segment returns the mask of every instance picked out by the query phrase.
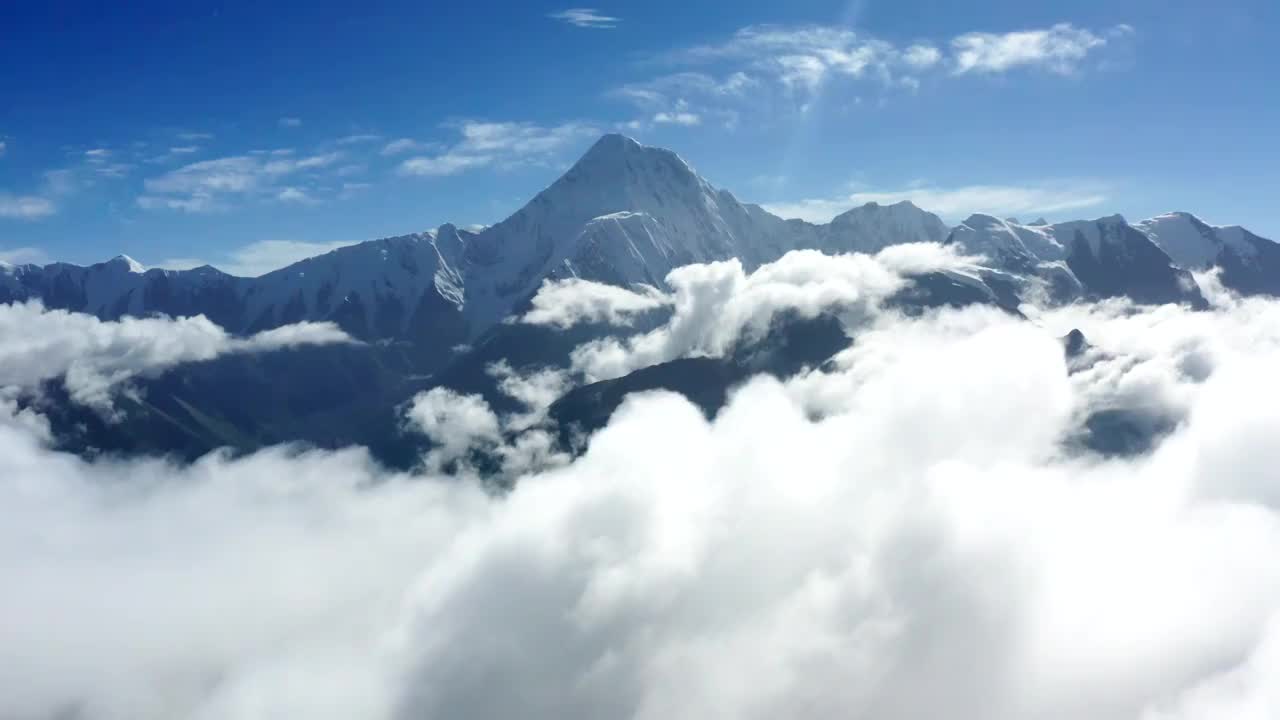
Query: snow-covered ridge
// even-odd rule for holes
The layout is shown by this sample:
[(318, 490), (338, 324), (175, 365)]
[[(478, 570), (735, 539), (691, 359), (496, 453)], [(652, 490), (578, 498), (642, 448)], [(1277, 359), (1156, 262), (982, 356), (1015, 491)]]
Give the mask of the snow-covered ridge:
[(1178, 264), (1189, 269), (1204, 269), (1215, 265), (1224, 251), (1234, 252), (1245, 258), (1255, 257), (1258, 250), (1248, 239), (1249, 233), (1239, 226), (1211, 226), (1189, 212), (1171, 212), (1141, 222), (1136, 225), (1168, 254)]
[(445, 224), (435, 230), (364, 242), (307, 259), (258, 278), (236, 278), (208, 266), (185, 271), (148, 270), (124, 256), (96, 265), (0, 266), (0, 302), (41, 296), (49, 306), (83, 310), (106, 318), (160, 312), (174, 315), (205, 314), (234, 332), (249, 332), (301, 320), (333, 320), (358, 338), (400, 340), (441, 349), (472, 340), (520, 308), (546, 277), (577, 277), (619, 284), (662, 284), (668, 272), (679, 265), (738, 257), (748, 269), (777, 259), (790, 250), (809, 248), (830, 252), (874, 252), (890, 245), (912, 242), (952, 242), (989, 259), (995, 269), (1054, 287), (1054, 297), (1124, 294), (1141, 282), (1133, 295), (1152, 302), (1196, 300), (1176, 290), (1190, 278), (1184, 271), (1228, 262), (1241, 285), (1266, 291), (1268, 277), (1280, 277), (1279, 246), (1238, 227), (1211, 227), (1184, 213), (1172, 213), (1131, 225), (1119, 216), (1054, 224), (973, 215), (954, 228), (909, 202), (856, 207), (823, 224), (783, 219), (710, 184), (674, 151), (644, 146), (623, 135), (605, 135), (561, 177), (506, 220), (472, 231)]

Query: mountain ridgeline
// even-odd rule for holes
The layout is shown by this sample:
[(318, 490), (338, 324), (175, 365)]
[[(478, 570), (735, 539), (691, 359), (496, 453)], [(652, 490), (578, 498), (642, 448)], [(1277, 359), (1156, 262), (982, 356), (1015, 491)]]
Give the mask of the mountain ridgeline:
[[(919, 276), (889, 302), (909, 312), (942, 305), (993, 304), (1014, 312), (1022, 301), (1058, 303), (1124, 296), (1141, 303), (1208, 304), (1192, 273), (1218, 267), (1222, 285), (1241, 293), (1280, 295), (1280, 246), (1237, 226), (1214, 227), (1187, 213), (1172, 213), (1133, 224), (1118, 215), (1085, 221), (1026, 224), (977, 213), (951, 229), (937, 216), (906, 202), (857, 206), (824, 224), (781, 218), (708, 183), (675, 153), (607, 134), (559, 179), (509, 218), (475, 232), (446, 224), (434, 230), (350, 245), (255, 278), (235, 277), (208, 266), (182, 271), (147, 269), (123, 255), (88, 268), (59, 262), (45, 266), (0, 264), (0, 303), (39, 299), (48, 307), (89, 313), (104, 319), (161, 314), (176, 316), (204, 315), (232, 333), (250, 333), (301, 321), (332, 321), (367, 345), (303, 350), (188, 365), (148, 380), (126, 399), (126, 424), (105, 422), (87, 410), (56, 402), (56, 391), (42, 399), (68, 449), (175, 452), (192, 458), (222, 444), (245, 450), (295, 439), (326, 446), (362, 443), (393, 464), (411, 463), (417, 449), (399, 446), (395, 408), (425, 388), (442, 385), (495, 397), (485, 367), (500, 359), (516, 367), (564, 362), (570, 349), (602, 330), (580, 327), (565, 331), (502, 322), (525, 307), (544, 280), (575, 277), (623, 286), (641, 283), (663, 288), (668, 272), (681, 265), (738, 258), (748, 271), (796, 249), (816, 249), (827, 253), (872, 252), (907, 242), (945, 243), (986, 260), (976, 276), (937, 272)], [(779, 349), (767, 354), (658, 367), (605, 387), (580, 389), (554, 407), (553, 417), (596, 426), (628, 388), (689, 385), (680, 374), (694, 365), (727, 384), (754, 372), (786, 372), (782, 357), (818, 362), (831, 328), (819, 325), (815, 332), (778, 330)], [(710, 411), (726, 389), (710, 387), (702, 403)]]
[(67, 264), (0, 266), (0, 303), (39, 297), (47, 306), (90, 313), (105, 319), (161, 313), (176, 316), (202, 314), (232, 332), (247, 333), (304, 320), (331, 320), (361, 340), (400, 340), (417, 348), (420, 360), (430, 366), (447, 361), (451, 347), (474, 342), (529, 298), (545, 278), (579, 277), (614, 284), (645, 283), (661, 287), (669, 270), (690, 263), (739, 258), (749, 270), (795, 249), (812, 248), (827, 252), (873, 252), (893, 244), (923, 241), (958, 243), (968, 252), (989, 256), (994, 268), (1011, 274), (1017, 293), (1046, 288), (1054, 300), (1127, 295), (1141, 302), (1204, 302), (1188, 271), (1221, 266), (1225, 285), (1246, 292), (1280, 293), (1280, 247), (1239, 227), (1215, 228), (1180, 212), (1131, 225), (1118, 216), (1054, 225), (1025, 225), (977, 214), (951, 230), (938, 217), (907, 202), (856, 207), (825, 224), (783, 219), (712, 186), (672, 151), (643, 146), (621, 135), (606, 135), (552, 185), (507, 219), (474, 233), (448, 224), (430, 231), (370, 241), (338, 249), (255, 278), (234, 277), (209, 266), (180, 271), (144, 268), (123, 255), (88, 268)]

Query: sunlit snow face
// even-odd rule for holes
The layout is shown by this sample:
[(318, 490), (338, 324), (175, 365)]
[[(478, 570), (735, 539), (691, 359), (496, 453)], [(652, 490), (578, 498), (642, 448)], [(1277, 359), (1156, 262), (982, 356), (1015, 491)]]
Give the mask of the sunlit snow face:
[[(784, 381), (758, 377), (740, 388), (712, 422), (679, 395), (656, 393), (630, 398), (576, 461), (538, 462), (534, 443), (503, 445), (529, 469), (509, 493), (492, 495), (466, 477), (390, 474), (358, 450), (307, 453), (274, 448), (237, 460), (215, 455), (185, 468), (154, 460), (86, 462), (50, 451), (8, 404), (0, 432), (0, 716), (125, 718), (408, 717), (611, 717), (1142, 718), (1272, 717), (1280, 710), (1271, 679), (1280, 668), (1279, 478), (1280, 302), (1225, 297), (1208, 313), (1110, 303), (1031, 313), (1028, 321), (980, 307), (904, 317), (869, 306), (852, 345), (827, 368)], [(1107, 460), (1070, 448), (1083, 412), (1120, 401), (1158, 406), (1176, 422), (1149, 453)], [(456, 450), (536, 428), (536, 419), (513, 422), (461, 395), (420, 396), (409, 418)], [(717, 302), (743, 308), (739, 327), (822, 288), (774, 268), (772, 278), (797, 278), (785, 292), (760, 293), (761, 281), (738, 283)], [(519, 378), (504, 370), (506, 381), (534, 405), (555, 394), (563, 377)], [(1069, 368), (1058, 338), (1080, 328), (1094, 348), (1086, 363)], [(861, 298), (880, 286), (852, 280)]]

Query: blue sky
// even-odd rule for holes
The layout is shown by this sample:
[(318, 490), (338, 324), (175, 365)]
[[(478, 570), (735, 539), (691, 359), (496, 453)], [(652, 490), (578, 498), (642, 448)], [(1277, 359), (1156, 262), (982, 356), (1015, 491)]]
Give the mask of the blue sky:
[(149, 265), (185, 266), (206, 260), (231, 271), (258, 272), (339, 244), (431, 228), (441, 223), (486, 224), (503, 218), (555, 178), (602, 132), (617, 131), (678, 151), (712, 182), (785, 214), (821, 219), (855, 203), (909, 198), (955, 222), (972, 211), (1054, 219), (1122, 213), (1134, 219), (1178, 208), (1279, 239), (1280, 83), (1275, 82), (1280, 4), (1262, 0), (1203, 3), (1134, 2), (737, 1), (729, 13), (721, 2), (583, 2), (591, 8), (536, 2), (362, 2), (224, 2), (138, 2), (123, 10), (97, 2), (5, 3), (0, 16), (0, 260), (98, 262), (122, 251)]

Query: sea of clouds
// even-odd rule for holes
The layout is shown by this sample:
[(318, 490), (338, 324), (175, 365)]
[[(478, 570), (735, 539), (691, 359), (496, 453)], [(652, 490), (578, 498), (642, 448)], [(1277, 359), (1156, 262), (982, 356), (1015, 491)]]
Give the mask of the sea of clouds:
[[(1137, 719), (1274, 718), (1280, 710), (1280, 379), (1280, 301), (1233, 298), (1204, 277), (1215, 307), (1205, 312), (1111, 301), (1013, 314), (979, 306), (906, 316), (879, 305), (915, 271), (964, 267), (938, 248), (917, 248), (837, 259), (803, 252), (749, 273), (729, 262), (678, 270), (669, 295), (649, 290), (629, 296), (578, 283), (546, 287), (563, 301), (535, 303), (533, 321), (565, 327), (582, 318), (625, 323), (630, 314), (667, 306), (672, 314), (660, 328), (575, 351), (573, 372), (493, 370), (527, 411), (502, 417), (477, 398), (439, 389), (419, 396), (404, 420), (436, 441), (421, 470), (403, 475), (380, 468), (361, 447), (333, 452), (277, 447), (239, 458), (216, 453), (188, 466), (150, 458), (85, 460), (51, 450), (39, 415), (4, 400), (0, 417), (0, 718), (775, 718)], [(632, 395), (577, 459), (556, 451), (539, 411), (575, 379), (609, 376), (687, 354), (716, 355), (781, 311), (815, 314), (831, 308), (847, 319), (854, 340), (831, 364), (786, 380), (758, 376), (740, 387), (712, 421), (678, 394)], [(97, 324), (99, 356), (78, 352), (96, 403), (154, 367), (153, 359), (205, 357), (155, 319), (171, 350), (158, 355), (134, 322)], [(1116, 406), (1159, 415), (1174, 428), (1140, 456), (1103, 458), (1068, 443), (1089, 413)], [(64, 315), (29, 307), (0, 311), (0, 357), (17, 357), (43, 330), (70, 322)], [(462, 461), (476, 444), (500, 453), (513, 487), (495, 493)], [(1067, 359), (1060, 338), (1078, 327), (1092, 346), (1082, 357)], [(49, 375), (29, 370), (3, 375), (11, 397)], [(25, 312), (21, 325), (5, 324), (3, 312)]]

